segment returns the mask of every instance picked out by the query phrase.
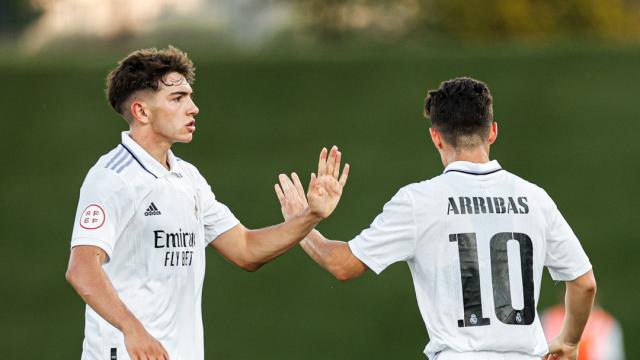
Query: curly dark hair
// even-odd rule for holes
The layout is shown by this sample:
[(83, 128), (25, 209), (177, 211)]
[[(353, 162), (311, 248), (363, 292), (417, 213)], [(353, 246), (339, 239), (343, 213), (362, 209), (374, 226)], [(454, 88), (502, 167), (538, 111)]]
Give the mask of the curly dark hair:
[(108, 74), (106, 80), (106, 96), (113, 109), (123, 116), (126, 110), (121, 107), (135, 91), (150, 89), (157, 91), (167, 73), (176, 72), (184, 76), (188, 83), (192, 84), (195, 79), (195, 68), (192, 62), (188, 57), (186, 53), (175, 47), (169, 46), (168, 48), (159, 50), (152, 48), (136, 50), (120, 61), (117, 67)]
[(482, 139), (486, 139), (493, 121), (492, 98), (490, 91), (486, 84), (480, 81), (466, 77), (461, 77), (442, 82), (437, 90), (429, 90), (424, 105), (424, 115), (431, 119), (432, 125), (442, 134), (445, 141), (455, 147), (469, 147), (477, 145), (477, 134)]

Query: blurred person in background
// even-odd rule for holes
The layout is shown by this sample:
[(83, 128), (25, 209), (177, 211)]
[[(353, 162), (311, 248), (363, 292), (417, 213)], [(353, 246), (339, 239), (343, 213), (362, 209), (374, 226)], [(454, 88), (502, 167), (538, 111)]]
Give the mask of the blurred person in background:
[(294, 246), (323, 219), (330, 215), (339, 201), (348, 173), (348, 164), (339, 180), (340, 153), (336, 147), (321, 150), (318, 175), (311, 178), (308, 209), (280, 224), (256, 230), (246, 229), (225, 205), (217, 200), (207, 182), (194, 166), (174, 156), (170, 148), (175, 142), (190, 143), (195, 131), (195, 117), (200, 112), (192, 98), (195, 67), (185, 53), (174, 47), (162, 50), (146, 49), (135, 51), (122, 60), (107, 77), (107, 96), (111, 106), (128, 122), (129, 130), (121, 134), (122, 142), (100, 158), (87, 174), (81, 189), (71, 242), (71, 251), (66, 277), (86, 304), (85, 327), (82, 360), (204, 360), (204, 340), (201, 307), (202, 288), (205, 272), (205, 248), (210, 247), (238, 266), (248, 271), (254, 271)]
[[(394, 262), (407, 261), (412, 275), (419, 307), (426, 326), (430, 341), (424, 350), (429, 359), (447, 360), (540, 359), (575, 359), (582, 333), (592, 307), (596, 286), (591, 264), (580, 243), (552, 200), (543, 189), (503, 169), (498, 162), (489, 158), (490, 147), (498, 136), (498, 126), (493, 120), (492, 97), (485, 83), (469, 78), (458, 78), (441, 83), (439, 89), (429, 91), (425, 101), (424, 114), (431, 119), (430, 135), (445, 168), (443, 174), (429, 180), (405, 186), (389, 201), (370, 226), (349, 242), (329, 240), (315, 229), (300, 244), (312, 259), (338, 279), (343, 281), (359, 277), (369, 269), (378, 274)], [(566, 283), (567, 312), (559, 335), (548, 345), (536, 311), (543, 269), (546, 265), (553, 279)], [(308, 206), (300, 179), (281, 177), (275, 188), (285, 220), (305, 211)]]
[[(587, 323), (579, 346), (577, 360), (625, 360), (623, 333), (622, 328), (620, 324), (613, 315), (606, 311), (596, 302)], [(560, 334), (565, 316), (565, 309), (563, 304), (557, 304), (545, 310), (541, 316), (541, 320), (544, 331), (549, 342)]]

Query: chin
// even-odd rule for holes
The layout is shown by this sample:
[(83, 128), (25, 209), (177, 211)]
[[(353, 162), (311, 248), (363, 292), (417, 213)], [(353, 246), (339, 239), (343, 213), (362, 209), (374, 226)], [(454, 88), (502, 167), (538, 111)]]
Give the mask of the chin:
[(183, 136), (182, 136), (175, 139), (175, 142), (180, 143), (190, 143), (193, 139), (193, 135), (191, 134)]

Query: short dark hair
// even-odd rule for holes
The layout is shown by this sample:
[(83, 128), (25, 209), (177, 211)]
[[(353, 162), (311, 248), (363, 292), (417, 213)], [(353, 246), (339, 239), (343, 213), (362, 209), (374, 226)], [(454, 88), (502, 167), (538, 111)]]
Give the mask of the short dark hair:
[(424, 105), (424, 115), (431, 119), (432, 124), (443, 136), (445, 141), (455, 147), (470, 147), (478, 145), (474, 140), (476, 134), (482, 139), (486, 139), (493, 121), (492, 97), (489, 89), (486, 84), (480, 81), (466, 77), (461, 77), (442, 82), (437, 90), (429, 90)]
[(119, 62), (117, 67), (110, 72), (106, 79), (106, 93), (108, 101), (114, 110), (124, 116), (125, 111), (122, 106), (134, 92), (147, 89), (158, 90), (159, 84), (168, 73), (176, 72), (182, 75), (190, 85), (195, 79), (195, 68), (192, 62), (188, 57), (186, 53), (175, 47), (169, 46), (168, 48), (159, 50), (155, 48), (140, 49), (133, 52)]

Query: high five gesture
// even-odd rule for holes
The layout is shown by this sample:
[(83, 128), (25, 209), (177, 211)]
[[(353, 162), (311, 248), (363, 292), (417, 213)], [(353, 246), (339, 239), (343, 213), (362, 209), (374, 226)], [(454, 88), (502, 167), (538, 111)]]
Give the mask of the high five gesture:
[(329, 152), (325, 147), (320, 152), (317, 175), (312, 172), (308, 190), (305, 199), (304, 190), (299, 179), (295, 173), (292, 174), (293, 181), (283, 174), (279, 177), (280, 185), (275, 184), (275, 190), (281, 205), (283, 214), (286, 219), (308, 208), (310, 212), (324, 219), (332, 213), (338, 204), (348, 177), (349, 171), (349, 165), (346, 163), (340, 176), (341, 153), (337, 146), (333, 146)]

